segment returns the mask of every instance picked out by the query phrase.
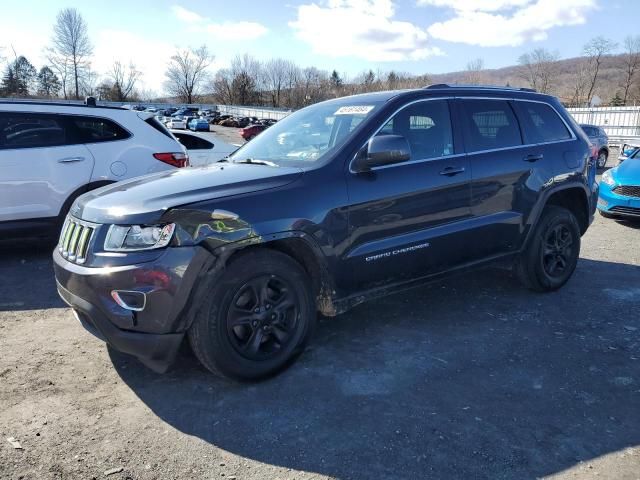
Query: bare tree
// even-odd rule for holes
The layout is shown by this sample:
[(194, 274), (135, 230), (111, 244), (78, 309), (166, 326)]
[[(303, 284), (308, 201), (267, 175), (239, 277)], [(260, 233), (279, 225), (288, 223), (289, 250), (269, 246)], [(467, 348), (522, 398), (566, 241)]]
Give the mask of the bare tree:
[(573, 74), (572, 82), (570, 86), (569, 97), (570, 98), (569, 103), (572, 106), (579, 107), (584, 105), (586, 96), (586, 93), (591, 81), (591, 66), (588, 60), (579, 62)]
[(209, 78), (208, 69), (213, 60), (213, 56), (209, 52), (206, 46), (204, 45), (196, 49), (191, 48), (179, 50), (171, 57), (165, 76), (166, 76), (165, 87), (170, 94), (179, 98), (181, 102), (192, 103), (201, 93), (201, 88)]
[(115, 61), (108, 75), (113, 84), (113, 88), (116, 101), (127, 101), (134, 89), (137, 82), (141, 76), (141, 73), (132, 62), (129, 65), (127, 69), (120, 61)]
[(254, 105), (259, 103), (260, 96), (258, 91), (258, 87), (262, 81), (262, 66), (260, 62), (250, 55), (245, 53), (244, 55), (238, 55), (232, 60), (231, 64), (233, 103), (241, 105)]
[(624, 91), (623, 96), (623, 105), (627, 104), (629, 93), (635, 81), (636, 75), (640, 66), (640, 36), (633, 36), (629, 35), (624, 40), (624, 46), (625, 52), (623, 56), (624, 62), (624, 77), (622, 86)]
[(68, 8), (62, 10), (58, 13), (53, 33), (52, 46), (49, 50), (50, 62), (59, 73), (62, 78), (64, 92), (67, 96), (66, 82), (68, 69), (72, 75), (75, 98), (79, 98), (83, 77), (87, 75), (89, 67), (89, 59), (93, 50), (87, 31), (87, 26), (81, 14), (75, 8)]
[(588, 89), (586, 97), (586, 102), (590, 105), (593, 95), (596, 86), (601, 65), (604, 57), (612, 52), (617, 46), (614, 42), (601, 36), (599, 36), (594, 38), (585, 45), (584, 52), (588, 60), (589, 68), (591, 73), (588, 85)]
[(543, 48), (539, 48), (527, 53), (521, 55), (518, 61), (522, 68), (520, 76), (527, 81), (532, 88), (542, 93), (550, 93), (553, 83), (556, 70), (556, 63), (559, 57), (557, 53), (553, 53)]
[(467, 63), (466, 70), (466, 83), (471, 84), (479, 84), (483, 83), (484, 79), (483, 71), (484, 69), (484, 59), (478, 58)]
[(280, 107), (282, 102), (282, 92), (288, 83), (288, 76), (291, 70), (291, 62), (287, 60), (279, 58), (269, 60), (263, 67), (265, 87), (271, 98), (271, 105), (274, 107)]

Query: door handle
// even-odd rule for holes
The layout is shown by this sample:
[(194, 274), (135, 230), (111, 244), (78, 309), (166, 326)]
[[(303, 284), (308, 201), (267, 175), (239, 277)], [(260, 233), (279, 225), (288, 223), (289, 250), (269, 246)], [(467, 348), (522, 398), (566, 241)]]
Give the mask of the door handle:
[(58, 160), (58, 163), (69, 163), (83, 161), (85, 160), (85, 157), (81, 156), (76, 156), (78, 157), (66, 157)]
[(529, 154), (524, 157), (523, 160), (527, 162), (533, 162), (544, 159), (543, 158), (543, 154)]
[(465, 168), (463, 167), (453, 167), (451, 166), (446, 168), (440, 172), (440, 175), (448, 176), (452, 176), (465, 172)]

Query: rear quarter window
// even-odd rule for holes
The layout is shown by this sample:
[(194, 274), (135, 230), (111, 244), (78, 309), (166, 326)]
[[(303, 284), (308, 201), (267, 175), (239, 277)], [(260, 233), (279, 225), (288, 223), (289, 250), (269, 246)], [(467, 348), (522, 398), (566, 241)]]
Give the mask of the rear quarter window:
[[(566, 140), (573, 138), (571, 133), (556, 111), (548, 105), (543, 103), (522, 101), (516, 101), (515, 104), (516, 109), (522, 122), (524, 139), (526, 143), (541, 143)], [(584, 130), (587, 135), (591, 135), (588, 131)]]
[(67, 119), (76, 131), (77, 139), (80, 143), (96, 143), (121, 140), (128, 138), (132, 135), (122, 127), (109, 119), (94, 117), (89, 117), (71, 116)]

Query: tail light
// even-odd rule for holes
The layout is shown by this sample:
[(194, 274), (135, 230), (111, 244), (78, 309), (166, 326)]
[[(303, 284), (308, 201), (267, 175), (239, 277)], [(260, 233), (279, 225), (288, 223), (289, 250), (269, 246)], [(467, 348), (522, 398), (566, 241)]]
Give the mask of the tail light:
[(154, 158), (172, 166), (180, 168), (189, 166), (189, 159), (187, 154), (180, 152), (176, 153), (157, 153), (153, 154)]

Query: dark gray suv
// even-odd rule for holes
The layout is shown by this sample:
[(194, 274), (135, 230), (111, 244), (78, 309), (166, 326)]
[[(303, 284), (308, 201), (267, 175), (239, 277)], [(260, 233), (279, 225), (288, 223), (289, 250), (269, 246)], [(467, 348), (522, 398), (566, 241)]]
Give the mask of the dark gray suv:
[(605, 167), (606, 165), (609, 153), (609, 140), (607, 135), (603, 128), (595, 125), (581, 124), (580, 126), (587, 135), (592, 144), (597, 155), (597, 168), (601, 169)]

